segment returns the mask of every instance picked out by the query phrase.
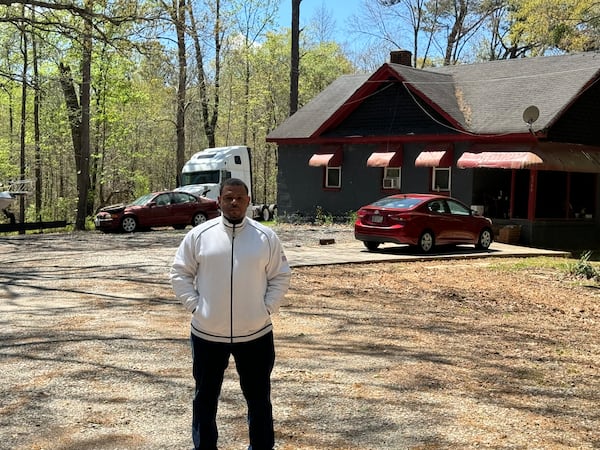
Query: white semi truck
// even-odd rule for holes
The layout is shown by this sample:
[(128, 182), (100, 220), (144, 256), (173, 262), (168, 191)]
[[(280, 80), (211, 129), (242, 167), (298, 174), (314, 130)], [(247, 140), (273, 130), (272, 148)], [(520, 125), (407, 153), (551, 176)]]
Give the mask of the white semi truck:
[(219, 194), (220, 184), (228, 178), (239, 178), (247, 184), (252, 200), (247, 212), (247, 216), (261, 220), (270, 220), (274, 217), (276, 210), (276, 204), (255, 204), (254, 189), (252, 175), (250, 147), (244, 146), (229, 146), (223, 147), (208, 148), (194, 154), (183, 166), (181, 177), (181, 185), (177, 189), (216, 200)]

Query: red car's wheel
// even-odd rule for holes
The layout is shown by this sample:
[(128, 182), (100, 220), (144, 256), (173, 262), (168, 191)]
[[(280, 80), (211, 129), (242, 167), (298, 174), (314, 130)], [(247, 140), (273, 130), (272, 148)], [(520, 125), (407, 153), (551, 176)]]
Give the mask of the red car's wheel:
[(421, 235), (418, 242), (418, 247), (421, 252), (426, 253), (430, 252), (433, 248), (435, 244), (435, 239), (433, 233), (429, 231), (424, 231)]
[(493, 239), (492, 235), (492, 231), (489, 229), (484, 229), (480, 234), (478, 241), (476, 245), (476, 248), (480, 249), (487, 250), (491, 244)]
[(364, 246), (370, 251), (374, 251), (378, 248), (380, 244), (379, 242), (369, 241), (363, 241)]

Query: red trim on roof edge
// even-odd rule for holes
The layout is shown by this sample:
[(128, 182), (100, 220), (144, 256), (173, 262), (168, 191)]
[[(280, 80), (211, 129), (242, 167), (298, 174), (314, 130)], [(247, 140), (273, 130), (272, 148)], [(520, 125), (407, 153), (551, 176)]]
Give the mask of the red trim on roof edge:
[(267, 142), (271, 142), (291, 145), (298, 144), (318, 144), (322, 145), (331, 144), (383, 144), (392, 143), (396, 144), (411, 143), (421, 143), (425, 142), (429, 143), (450, 142), (452, 143), (465, 142), (495, 144), (510, 143), (518, 143), (530, 145), (536, 145), (537, 141), (530, 133), (518, 133), (520, 134), (502, 135), (501, 137), (484, 135), (474, 136), (472, 134), (442, 135), (426, 135), (382, 136), (359, 136), (316, 138), (289, 138), (267, 139)]

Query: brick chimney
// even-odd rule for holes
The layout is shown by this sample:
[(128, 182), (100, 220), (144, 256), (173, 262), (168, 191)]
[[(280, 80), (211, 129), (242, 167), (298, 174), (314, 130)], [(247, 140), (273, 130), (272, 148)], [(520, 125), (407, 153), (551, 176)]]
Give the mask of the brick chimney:
[(413, 67), (412, 66), (412, 53), (408, 50), (398, 50), (390, 52), (390, 63), (395, 64), (399, 64)]

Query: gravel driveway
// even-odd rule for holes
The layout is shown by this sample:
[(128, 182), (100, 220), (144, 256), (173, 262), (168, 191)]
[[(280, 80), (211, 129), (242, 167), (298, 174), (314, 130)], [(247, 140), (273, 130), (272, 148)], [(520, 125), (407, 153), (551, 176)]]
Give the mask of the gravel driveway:
[[(499, 267), (512, 261), (490, 259), (483, 262), (427, 262), (295, 268), (291, 290), (280, 315), (275, 318), (277, 358), (273, 379), (277, 450), (377, 450), (461, 448), (575, 449), (600, 448), (600, 295), (598, 289), (564, 280), (559, 272), (544, 269), (514, 272)], [(86, 233), (0, 238), (1, 385), (0, 422), (3, 449), (20, 450), (189, 449), (192, 386), (188, 314), (174, 301), (166, 273), (183, 232), (163, 230), (129, 235)], [(221, 450), (246, 449), (245, 407), (233, 368), (228, 369), (219, 410)], [(282, 227), (278, 231), (286, 246), (318, 245), (319, 237), (332, 237), (343, 243), (353, 239), (346, 227)]]

